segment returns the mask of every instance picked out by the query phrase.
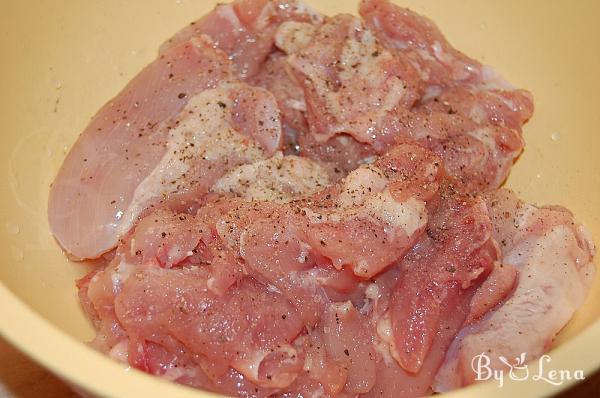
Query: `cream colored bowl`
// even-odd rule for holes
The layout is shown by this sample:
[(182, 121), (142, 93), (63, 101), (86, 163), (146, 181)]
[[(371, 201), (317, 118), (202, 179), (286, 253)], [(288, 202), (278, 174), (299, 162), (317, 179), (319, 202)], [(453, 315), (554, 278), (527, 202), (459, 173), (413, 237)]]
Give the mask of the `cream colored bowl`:
[[(0, 173), (2, 184), (0, 199), (0, 238), (3, 245), (0, 254), (0, 334), (56, 374), (87, 391), (105, 397), (164, 397), (174, 398), (211, 396), (123, 368), (82, 344), (94, 335), (78, 304), (74, 280), (88, 272), (90, 265), (68, 263), (50, 234), (46, 218), (47, 190), (67, 151), (97, 109), (120, 90), (133, 75), (154, 58), (160, 43), (181, 27), (211, 9), (215, 1), (194, 0), (12, 1), (3, 4), (0, 20), (0, 110)], [(525, 130), (527, 149), (515, 167), (508, 184), (530, 202), (564, 204), (585, 222), (600, 243), (600, 114), (598, 98), (600, 91), (600, 23), (600, 2), (593, 0), (577, 2), (538, 0), (484, 1), (407, 0), (403, 2), (434, 19), (457, 48), (497, 68), (515, 85), (532, 90), (536, 101), (536, 114)], [(600, 281), (598, 277), (588, 301), (555, 342), (547, 368), (581, 370), (590, 376), (600, 365)], [(454, 393), (461, 396), (546, 396), (566, 387), (531, 381), (510, 383), (499, 389), (495, 383), (483, 384)], [(356, 12), (358, 1), (307, 0), (325, 13)]]

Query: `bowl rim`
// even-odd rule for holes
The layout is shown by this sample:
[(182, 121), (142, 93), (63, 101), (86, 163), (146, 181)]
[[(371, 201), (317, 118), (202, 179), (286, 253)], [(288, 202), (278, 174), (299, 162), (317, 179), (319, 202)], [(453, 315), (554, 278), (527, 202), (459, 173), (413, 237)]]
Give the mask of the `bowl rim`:
[[(126, 368), (59, 329), (29, 307), (0, 282), (0, 306), (3, 310), (3, 315), (0, 319), (0, 334), (10, 343), (54, 374), (68, 383), (98, 397), (117, 398), (128, 396), (166, 396), (174, 398), (216, 398), (222, 395), (201, 391), (177, 384), (130, 368)], [(580, 369), (588, 376), (600, 368), (600, 358), (588, 354), (592, 352), (600, 352), (600, 320), (597, 319), (571, 339), (549, 352), (555, 364), (560, 364), (561, 369)], [(507, 380), (501, 390), (503, 395), (530, 396), (544, 397), (555, 395), (576, 384), (578, 380), (568, 380), (559, 386), (529, 380), (524, 382)], [(489, 394), (494, 387), (493, 380), (473, 385), (444, 394), (450, 398), (474, 398)], [(537, 372), (538, 365), (534, 363), (531, 367), (532, 374)], [(81, 366), (88, 363), (92, 366)]]

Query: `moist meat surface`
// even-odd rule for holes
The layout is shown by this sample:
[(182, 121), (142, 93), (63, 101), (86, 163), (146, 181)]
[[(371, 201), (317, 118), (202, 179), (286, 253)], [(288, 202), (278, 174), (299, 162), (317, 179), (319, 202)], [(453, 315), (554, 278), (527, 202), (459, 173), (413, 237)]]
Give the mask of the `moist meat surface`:
[(533, 100), (527, 91), (514, 88), (494, 71), (454, 49), (431, 20), (384, 0), (361, 0), (358, 16), (349, 15), (323, 16), (297, 0), (240, 0), (222, 4), (163, 43), (157, 58), (95, 116), (68, 155), (52, 186), (48, 212), (53, 235), (71, 258), (82, 260), (103, 257), (106, 264), (77, 282), (81, 304), (97, 329), (93, 347), (137, 369), (197, 388), (242, 397), (411, 397), (458, 388), (475, 382), (470, 359), (482, 352), (493, 352), (491, 366), (497, 370), (506, 366), (499, 357), (540, 356), (584, 300), (593, 274), (594, 245), (584, 229), (565, 208), (527, 205), (501, 186), (524, 145), (521, 128), (533, 114)]

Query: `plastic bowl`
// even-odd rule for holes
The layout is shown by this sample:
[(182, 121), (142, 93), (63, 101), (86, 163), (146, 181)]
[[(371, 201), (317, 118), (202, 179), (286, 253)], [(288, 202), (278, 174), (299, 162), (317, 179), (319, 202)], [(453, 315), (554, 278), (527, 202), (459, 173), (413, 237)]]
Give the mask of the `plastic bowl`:
[[(4, 5), (0, 18), (0, 44), (4, 54), (0, 63), (0, 109), (4, 110), (0, 123), (0, 175), (3, 182), (0, 198), (0, 238), (4, 248), (0, 253), (0, 334), (53, 372), (85, 391), (104, 397), (166, 396), (173, 398), (212, 396), (124, 368), (82, 344), (94, 335), (79, 306), (74, 280), (89, 271), (90, 265), (68, 263), (50, 234), (45, 211), (49, 186), (68, 149), (95, 111), (124, 86), (133, 75), (154, 58), (160, 43), (181, 27), (208, 11), (217, 2), (192, 0), (148, 0), (141, 2), (106, 0), (101, 2), (60, 0), (52, 2), (12, 1)], [(434, 19), (456, 47), (496, 68), (514, 84), (532, 90), (536, 100), (536, 114), (525, 130), (527, 146), (507, 183), (528, 201), (543, 204), (563, 204), (588, 225), (596, 239), (600, 237), (600, 135), (597, 130), (600, 125), (597, 97), (600, 90), (600, 26), (596, 20), (600, 12), (600, 2), (592, 0), (575, 2), (520, 0), (499, 2), (411, 0), (404, 3)], [(557, 338), (545, 369), (580, 370), (589, 375), (600, 366), (600, 282), (597, 278), (587, 302)], [(557, 386), (531, 378), (527, 381), (507, 381), (501, 389), (493, 381), (455, 392), (448, 396), (548, 396), (575, 382), (571, 380)], [(358, 1), (307, 0), (325, 13), (356, 12)], [(538, 367), (531, 365), (530, 374), (535, 374)]]

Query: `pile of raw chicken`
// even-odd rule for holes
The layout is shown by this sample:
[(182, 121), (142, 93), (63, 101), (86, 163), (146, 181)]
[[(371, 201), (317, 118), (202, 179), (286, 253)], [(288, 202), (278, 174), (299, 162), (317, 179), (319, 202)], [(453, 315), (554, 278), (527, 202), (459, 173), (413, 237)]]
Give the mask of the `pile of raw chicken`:
[(514, 358), (525, 352), (529, 360), (541, 355), (586, 297), (593, 271), (594, 244), (569, 211), (560, 207), (537, 207), (520, 201), (511, 191), (499, 188), (523, 148), (522, 125), (533, 115), (532, 95), (514, 88), (491, 69), (455, 50), (430, 20), (383, 0), (362, 0), (359, 18), (351, 15), (323, 16), (295, 0), (240, 0), (220, 5), (161, 45), (159, 56), (98, 113), (70, 151), (52, 187), (48, 215), (56, 239), (73, 260), (102, 258), (106, 264), (78, 282), (81, 303), (97, 329), (93, 347), (140, 370), (197, 388), (243, 397), (409, 397), (458, 388), (476, 381), (470, 360), (482, 351), (490, 355), (492, 369), (504, 366), (499, 357)]

